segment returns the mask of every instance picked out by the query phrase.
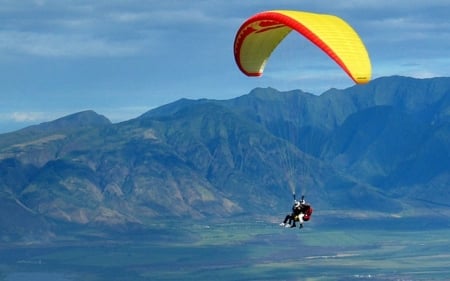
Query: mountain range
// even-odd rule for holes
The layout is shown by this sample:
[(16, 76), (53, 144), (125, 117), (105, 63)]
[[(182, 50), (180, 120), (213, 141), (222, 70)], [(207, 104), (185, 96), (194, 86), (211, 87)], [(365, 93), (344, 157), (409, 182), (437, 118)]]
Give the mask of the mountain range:
[(135, 227), (143, 227), (163, 218), (184, 218), (205, 220), (243, 216), (275, 218), (289, 210), (293, 191), (298, 196), (304, 194), (313, 205), (317, 219), (336, 216), (354, 218), (450, 216), (450, 78), (415, 79), (407, 77), (394, 76), (378, 78), (368, 84), (355, 86), (342, 90), (332, 89), (318, 96), (298, 90), (282, 92), (272, 88), (257, 88), (242, 96), (227, 100), (194, 100), (182, 99), (149, 111), (135, 119), (113, 124), (107, 118), (92, 111), (79, 112), (59, 119), (0, 135), (0, 241), (51, 239), (61, 226), (106, 227), (125, 230)]

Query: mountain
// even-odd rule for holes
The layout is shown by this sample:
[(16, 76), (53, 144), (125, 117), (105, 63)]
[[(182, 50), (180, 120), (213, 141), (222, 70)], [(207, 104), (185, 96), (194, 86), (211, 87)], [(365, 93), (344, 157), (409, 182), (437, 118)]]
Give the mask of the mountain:
[(413, 197), (419, 197), (419, 189), (431, 189), (437, 192), (423, 192), (434, 201), (444, 204), (442, 194), (448, 195), (450, 156), (449, 133), (450, 119), (450, 86), (448, 78), (419, 79), (395, 76), (377, 79), (366, 85), (353, 87), (343, 90), (330, 90), (319, 97), (299, 91), (280, 93), (273, 89), (256, 89), (248, 95), (224, 102), (265, 127), (273, 134), (289, 141), (302, 150), (322, 160), (332, 164), (335, 168), (344, 172), (384, 191), (395, 190), (408, 193)]
[(116, 124), (92, 111), (81, 112), (0, 136), (0, 241), (50, 239), (61, 232), (61, 226), (76, 227), (112, 228), (120, 231), (143, 227), (159, 219), (176, 218), (206, 220), (243, 216), (276, 218), (288, 210), (292, 191), (305, 194), (314, 205), (318, 222), (329, 217), (370, 217), (449, 216), (450, 150), (450, 78), (416, 79), (396, 76), (379, 78), (364, 86), (356, 86), (343, 90), (332, 89), (319, 96), (299, 91), (280, 92), (271, 88), (258, 88), (243, 96), (228, 100), (180, 100), (149, 111), (134, 119)]

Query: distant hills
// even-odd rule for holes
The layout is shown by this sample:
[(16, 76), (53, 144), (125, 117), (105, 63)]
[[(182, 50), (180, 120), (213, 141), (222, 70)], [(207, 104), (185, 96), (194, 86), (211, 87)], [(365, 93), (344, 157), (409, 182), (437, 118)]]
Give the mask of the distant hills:
[(448, 216), (450, 204), (450, 78), (417, 79), (396, 76), (376, 79), (368, 84), (343, 90), (331, 89), (318, 97), (298, 90), (283, 92), (270, 88), (258, 88), (243, 96), (228, 100), (182, 100), (157, 108), (129, 121), (113, 124), (106, 118), (92, 111), (81, 112), (0, 136), (0, 241), (29, 240), (45, 237), (50, 240), (59, 225), (124, 228), (144, 226), (156, 219), (171, 218), (213, 219), (240, 216), (278, 216), (288, 210), (293, 189), (299, 195), (304, 193), (322, 217), (338, 215), (342, 217), (372, 216), (377, 217)]

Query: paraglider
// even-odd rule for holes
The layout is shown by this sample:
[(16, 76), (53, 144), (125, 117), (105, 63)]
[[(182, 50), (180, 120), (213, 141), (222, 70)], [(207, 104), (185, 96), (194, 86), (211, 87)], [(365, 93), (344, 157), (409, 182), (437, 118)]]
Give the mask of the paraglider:
[(283, 226), (291, 228), (295, 228), (296, 226), (296, 222), (299, 222), (300, 226), (299, 227), (300, 229), (303, 228), (303, 223), (311, 218), (312, 213), (313, 209), (310, 204), (306, 203), (306, 202), (303, 195), (300, 201), (295, 200), (295, 193), (294, 195), (294, 204), (292, 208), (292, 213), (287, 215), (282, 223), (280, 223), (280, 226)]
[(258, 13), (254, 15), (246, 20), (239, 29), (236, 35), (234, 43), (234, 54), (235, 60), (240, 70), (247, 76), (261, 76), (268, 60), (272, 52), (293, 29), (302, 35), (318, 47), (337, 63), (348, 75), (356, 84), (363, 84), (369, 82), (371, 78), (371, 64), (369, 56), (364, 44), (361, 39), (351, 26), (342, 19), (333, 15), (322, 14), (299, 11), (285, 10), (275, 10)]
[[(290, 10), (272, 10), (258, 13), (247, 19), (237, 31), (234, 42), (234, 56), (236, 64), (245, 75), (252, 77), (261, 77), (272, 53), (293, 29), (323, 51), (357, 84), (364, 84), (369, 82), (371, 78), (371, 63), (369, 55), (363, 42), (354, 29), (344, 20), (336, 16), (332, 15)], [(295, 189), (293, 189), (294, 203), (292, 213), (288, 214), (280, 225), (287, 227), (295, 227), (298, 221), (303, 228), (303, 222), (308, 221), (312, 214), (312, 206), (304, 201), (304, 196), (301, 201), (295, 200)]]

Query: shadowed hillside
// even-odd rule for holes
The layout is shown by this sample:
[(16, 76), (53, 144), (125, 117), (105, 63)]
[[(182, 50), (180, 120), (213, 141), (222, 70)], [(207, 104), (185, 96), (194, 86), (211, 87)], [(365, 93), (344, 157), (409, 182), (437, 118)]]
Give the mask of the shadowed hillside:
[(388, 217), (431, 213), (448, 216), (450, 149), (450, 78), (416, 79), (401, 77), (379, 78), (366, 85), (340, 90), (333, 89), (318, 97), (301, 91), (280, 92), (271, 88), (254, 90), (249, 94), (230, 100), (181, 100), (150, 111), (137, 118), (117, 124), (110, 123), (106, 118), (91, 111), (82, 112), (0, 136), (0, 221), (1, 225), (0, 238), (5, 241), (45, 236), (49, 239), (58, 233), (58, 225), (110, 227), (120, 230), (143, 227), (158, 218), (188, 218), (204, 220), (239, 216), (268, 217), (278, 216), (288, 210), (292, 191), (305, 194), (314, 205), (318, 219), (334, 215)]

